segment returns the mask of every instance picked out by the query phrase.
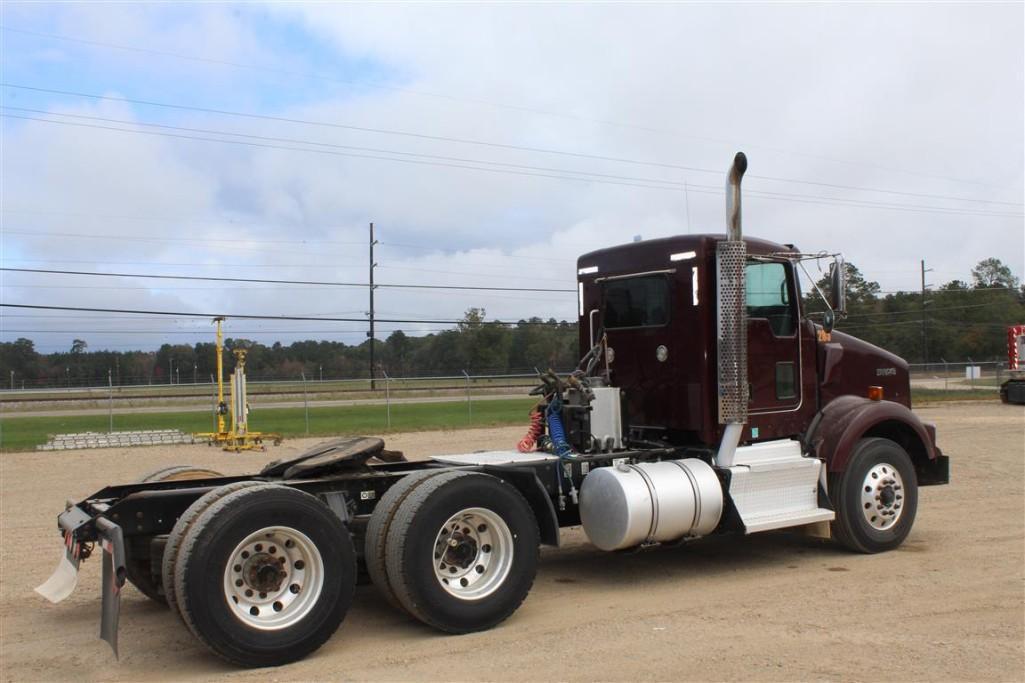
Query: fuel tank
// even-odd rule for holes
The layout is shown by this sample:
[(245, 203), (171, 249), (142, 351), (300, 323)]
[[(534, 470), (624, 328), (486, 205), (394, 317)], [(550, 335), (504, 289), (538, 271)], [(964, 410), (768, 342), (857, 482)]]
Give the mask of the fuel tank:
[(592, 470), (585, 478), (581, 486), (579, 507), (582, 526), (590, 541), (599, 548), (610, 551), (632, 547), (645, 542), (669, 542), (688, 536), (708, 535), (717, 526), (723, 510), (723, 493), (721, 485), (713, 469), (700, 459), (684, 459), (650, 463), (624, 464)]

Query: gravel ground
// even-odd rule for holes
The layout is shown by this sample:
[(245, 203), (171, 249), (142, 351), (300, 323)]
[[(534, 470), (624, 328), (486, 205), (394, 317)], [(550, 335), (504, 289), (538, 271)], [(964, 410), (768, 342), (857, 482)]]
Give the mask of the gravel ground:
[[(237, 474), (257, 469), (267, 460), (299, 451), (307, 444), (295, 440), (264, 454), (229, 454), (200, 445), (51, 453), (10, 453), (0, 456), (0, 674), (3, 680), (205, 680), (213, 678), (259, 680), (671, 680), (1023, 680), (1025, 667), (1025, 412), (1020, 407), (973, 403), (925, 408), (919, 413), (938, 425), (940, 445), (952, 459), (952, 485), (923, 489), (917, 523), (908, 541), (897, 551), (875, 557), (851, 554), (822, 541), (784, 532), (700, 541), (685, 548), (654, 550), (632, 555), (607, 555), (588, 545), (580, 529), (565, 530), (563, 547), (545, 550), (532, 593), (517, 613), (493, 631), (456, 637), (442, 635), (390, 609), (371, 586), (359, 586), (355, 605), (335, 637), (309, 659), (271, 671), (235, 670), (207, 652), (173, 615), (129, 587), (122, 598), (120, 662), (98, 638), (100, 586), (98, 562), (84, 562), (78, 591), (61, 605), (51, 605), (31, 592), (50, 572), (61, 550), (53, 519), (67, 497), (80, 499), (110, 482), (126, 481), (160, 465), (185, 461)], [(416, 456), (511, 446), (522, 428), (392, 435), (388, 445)]]

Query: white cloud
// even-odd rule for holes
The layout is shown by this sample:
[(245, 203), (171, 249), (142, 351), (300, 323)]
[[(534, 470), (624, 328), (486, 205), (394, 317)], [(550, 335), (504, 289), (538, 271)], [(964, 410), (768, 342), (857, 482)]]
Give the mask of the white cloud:
[[(92, 63), (112, 80), (105, 89), (129, 93), (144, 79), (147, 94), (166, 82), (169, 101), (203, 105), (212, 93), (244, 110), (300, 119), (725, 170), (735, 149), (747, 150), (752, 174), (930, 194), (1023, 201), (1022, 8), (1018, 6), (770, 5), (277, 5), (243, 11), (208, 5), (181, 10), (148, 5), (61, 7), (41, 30), (95, 40), (328, 75), (336, 80), (308, 79), (79, 45), (40, 43)], [(161, 271), (309, 279), (364, 279), (367, 220), (379, 226), (379, 282), (572, 287), (575, 256), (613, 243), (688, 231), (703, 232), (722, 231), (722, 196), (695, 188), (686, 207), (683, 193), (346, 156), (382, 154), (332, 148), (334, 154), (288, 151), (10, 121), (4, 126), (4, 205), (74, 213), (159, 218), (147, 221), (3, 214), (4, 226), (31, 225), (40, 230), (159, 237), (240, 238), (234, 249), (198, 243), (3, 238), (7, 257), (64, 260), (239, 264), (243, 267), (164, 266)], [(871, 209), (750, 197), (745, 204), (747, 233), (814, 249), (842, 250), (885, 289), (916, 287), (919, 258), (935, 269), (934, 282), (967, 277), (975, 261), (998, 254), (1021, 275), (1025, 262), (1022, 219)], [(431, 155), (533, 166), (722, 186), (720, 175), (334, 128), (73, 100), (58, 111)], [(186, 290), (4, 290), (5, 299), (198, 310), (323, 313), (366, 308), (364, 290), (197, 289)], [(378, 308), (401, 317), (457, 317), (467, 306), (484, 304), (495, 317), (572, 316), (575, 300), (531, 294), (412, 293), (381, 289)], [(751, 179), (750, 190), (1017, 213), (1018, 208)], [(274, 29), (316, 38), (289, 54), (263, 49), (261, 36)], [(347, 87), (337, 81), (373, 78), (380, 69), (400, 74), (399, 89)], [(10, 275), (4, 284), (67, 284), (65, 279)], [(31, 24), (33, 14), (19, 11), (7, 23)], [(91, 266), (138, 270), (146, 265)]]

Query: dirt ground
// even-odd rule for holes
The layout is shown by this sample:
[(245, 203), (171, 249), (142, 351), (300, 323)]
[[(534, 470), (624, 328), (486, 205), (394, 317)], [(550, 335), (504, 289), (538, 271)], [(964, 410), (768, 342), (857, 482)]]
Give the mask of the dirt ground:
[[(266, 454), (231, 455), (203, 446), (46, 453), (15, 453), (0, 455), (0, 577), (0, 676), (5, 680), (340, 680), (816, 680), (1023, 680), (1025, 668), (1025, 410), (995, 403), (947, 405), (919, 410), (924, 419), (937, 422), (940, 445), (952, 459), (952, 485), (923, 489), (916, 526), (903, 548), (877, 557), (851, 554), (826, 542), (784, 532), (701, 541), (684, 548), (654, 550), (632, 555), (607, 555), (588, 545), (580, 529), (566, 530), (562, 548), (545, 548), (534, 589), (519, 611), (493, 631), (456, 637), (443, 635), (391, 609), (370, 585), (359, 587), (354, 607), (335, 636), (309, 659), (274, 670), (236, 670), (206, 651), (169, 611), (127, 588), (122, 604), (120, 662), (98, 638), (100, 597), (99, 562), (84, 562), (77, 591), (61, 605), (51, 605), (32, 592), (54, 567), (61, 547), (53, 522), (66, 497), (80, 499), (108, 483), (128, 480), (165, 463), (187, 462), (237, 474), (257, 469), (264, 461), (301, 450), (305, 444), (295, 440)], [(393, 435), (388, 445), (416, 456), (510, 446), (521, 434), (521, 428)]]

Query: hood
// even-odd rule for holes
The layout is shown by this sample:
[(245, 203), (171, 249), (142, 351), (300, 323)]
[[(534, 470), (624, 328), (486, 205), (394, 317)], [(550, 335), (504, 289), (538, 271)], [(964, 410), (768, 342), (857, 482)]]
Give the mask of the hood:
[(885, 399), (910, 407), (910, 387), (908, 365), (904, 359), (884, 349), (835, 329), (831, 334), (831, 341), (821, 343), (820, 390), (823, 405), (841, 395), (867, 396), (869, 386), (882, 386)]

